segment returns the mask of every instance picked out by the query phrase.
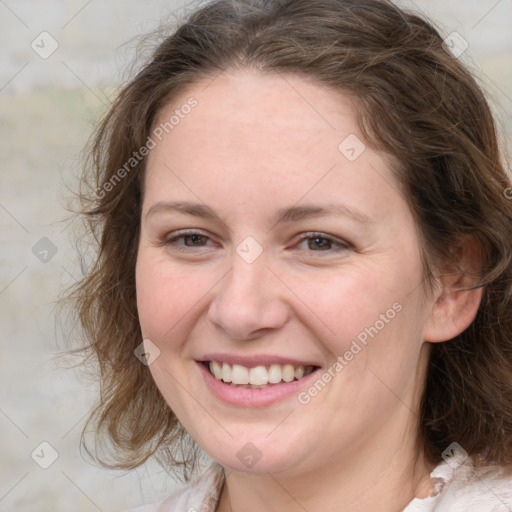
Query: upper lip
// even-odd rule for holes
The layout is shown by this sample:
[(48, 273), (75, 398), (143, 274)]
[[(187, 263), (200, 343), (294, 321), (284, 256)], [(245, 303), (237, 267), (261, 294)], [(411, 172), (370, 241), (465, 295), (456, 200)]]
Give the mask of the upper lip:
[(314, 362), (295, 359), (293, 358), (274, 355), (245, 355), (214, 353), (204, 355), (201, 359), (197, 361), (206, 362), (215, 361), (229, 364), (231, 365), (236, 364), (250, 368), (257, 366), (269, 366), (273, 364), (277, 364), (281, 365), (290, 364), (294, 366), (320, 366)]

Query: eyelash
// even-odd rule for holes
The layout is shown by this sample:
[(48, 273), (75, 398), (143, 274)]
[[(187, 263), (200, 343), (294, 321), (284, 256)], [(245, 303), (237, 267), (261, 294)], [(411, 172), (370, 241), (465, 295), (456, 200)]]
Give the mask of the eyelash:
[[(353, 248), (351, 244), (345, 241), (342, 241), (321, 232), (307, 232), (302, 234), (298, 242), (300, 244), (309, 240), (320, 239), (328, 241), (332, 244), (331, 248), (323, 250), (321, 249), (317, 251), (311, 250), (307, 252), (321, 252), (329, 253), (349, 250)], [(182, 231), (167, 237), (163, 240), (162, 245), (166, 246), (170, 246), (179, 251), (188, 252), (195, 247), (193, 246), (186, 246), (175, 243), (180, 239), (193, 236), (200, 236), (210, 240), (208, 236), (200, 232), (191, 230), (189, 231)], [(201, 246), (194, 246), (197, 247), (206, 247), (203, 245)]]

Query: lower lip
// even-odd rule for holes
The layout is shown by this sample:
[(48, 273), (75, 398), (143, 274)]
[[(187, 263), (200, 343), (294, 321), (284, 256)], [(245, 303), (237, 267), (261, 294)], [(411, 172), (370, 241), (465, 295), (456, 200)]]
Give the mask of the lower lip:
[(221, 381), (215, 378), (206, 367), (204, 363), (197, 362), (200, 370), (211, 393), (221, 400), (231, 405), (245, 407), (264, 407), (268, 406), (292, 396), (297, 396), (302, 389), (307, 386), (311, 379), (315, 378), (319, 368), (303, 378), (288, 383), (276, 384), (269, 388), (259, 389), (244, 388), (232, 386)]

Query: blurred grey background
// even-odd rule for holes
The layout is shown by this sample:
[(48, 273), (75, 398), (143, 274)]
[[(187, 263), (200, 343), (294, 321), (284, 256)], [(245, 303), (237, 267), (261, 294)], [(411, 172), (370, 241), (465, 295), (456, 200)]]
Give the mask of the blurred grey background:
[[(96, 398), (97, 384), (86, 379), (77, 371), (64, 369), (55, 356), (65, 334), (56, 329), (55, 306), (59, 292), (79, 275), (76, 257), (70, 239), (73, 229), (64, 207), (71, 195), (67, 187), (75, 188), (81, 149), (120, 82), (126, 78), (136, 43), (133, 37), (154, 30), (162, 19), (172, 20), (201, 2), (114, 0), (0, 0), (0, 344), (0, 512), (116, 511), (150, 501), (171, 491), (177, 484), (153, 463), (127, 474), (97, 468), (83, 460), (79, 452), (79, 439), (85, 416)], [(428, 14), (444, 36), (456, 37), (456, 45), (469, 44), (460, 57), (473, 70), (487, 91), (496, 113), (503, 143), (511, 138), (512, 124), (512, 0), (417, 0), (397, 3)], [(503, 152), (510, 157), (511, 143)]]

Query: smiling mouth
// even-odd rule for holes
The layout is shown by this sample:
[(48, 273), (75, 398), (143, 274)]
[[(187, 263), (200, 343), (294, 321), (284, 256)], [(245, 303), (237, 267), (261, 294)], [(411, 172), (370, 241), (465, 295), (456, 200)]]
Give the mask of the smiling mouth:
[(209, 371), (217, 380), (234, 387), (254, 389), (265, 389), (274, 386), (299, 380), (307, 376), (320, 367), (316, 366), (305, 366), (301, 365), (295, 366), (291, 364), (272, 364), (267, 366), (259, 365), (251, 368), (236, 364), (231, 365), (227, 363), (216, 361), (203, 361), (203, 363)]

